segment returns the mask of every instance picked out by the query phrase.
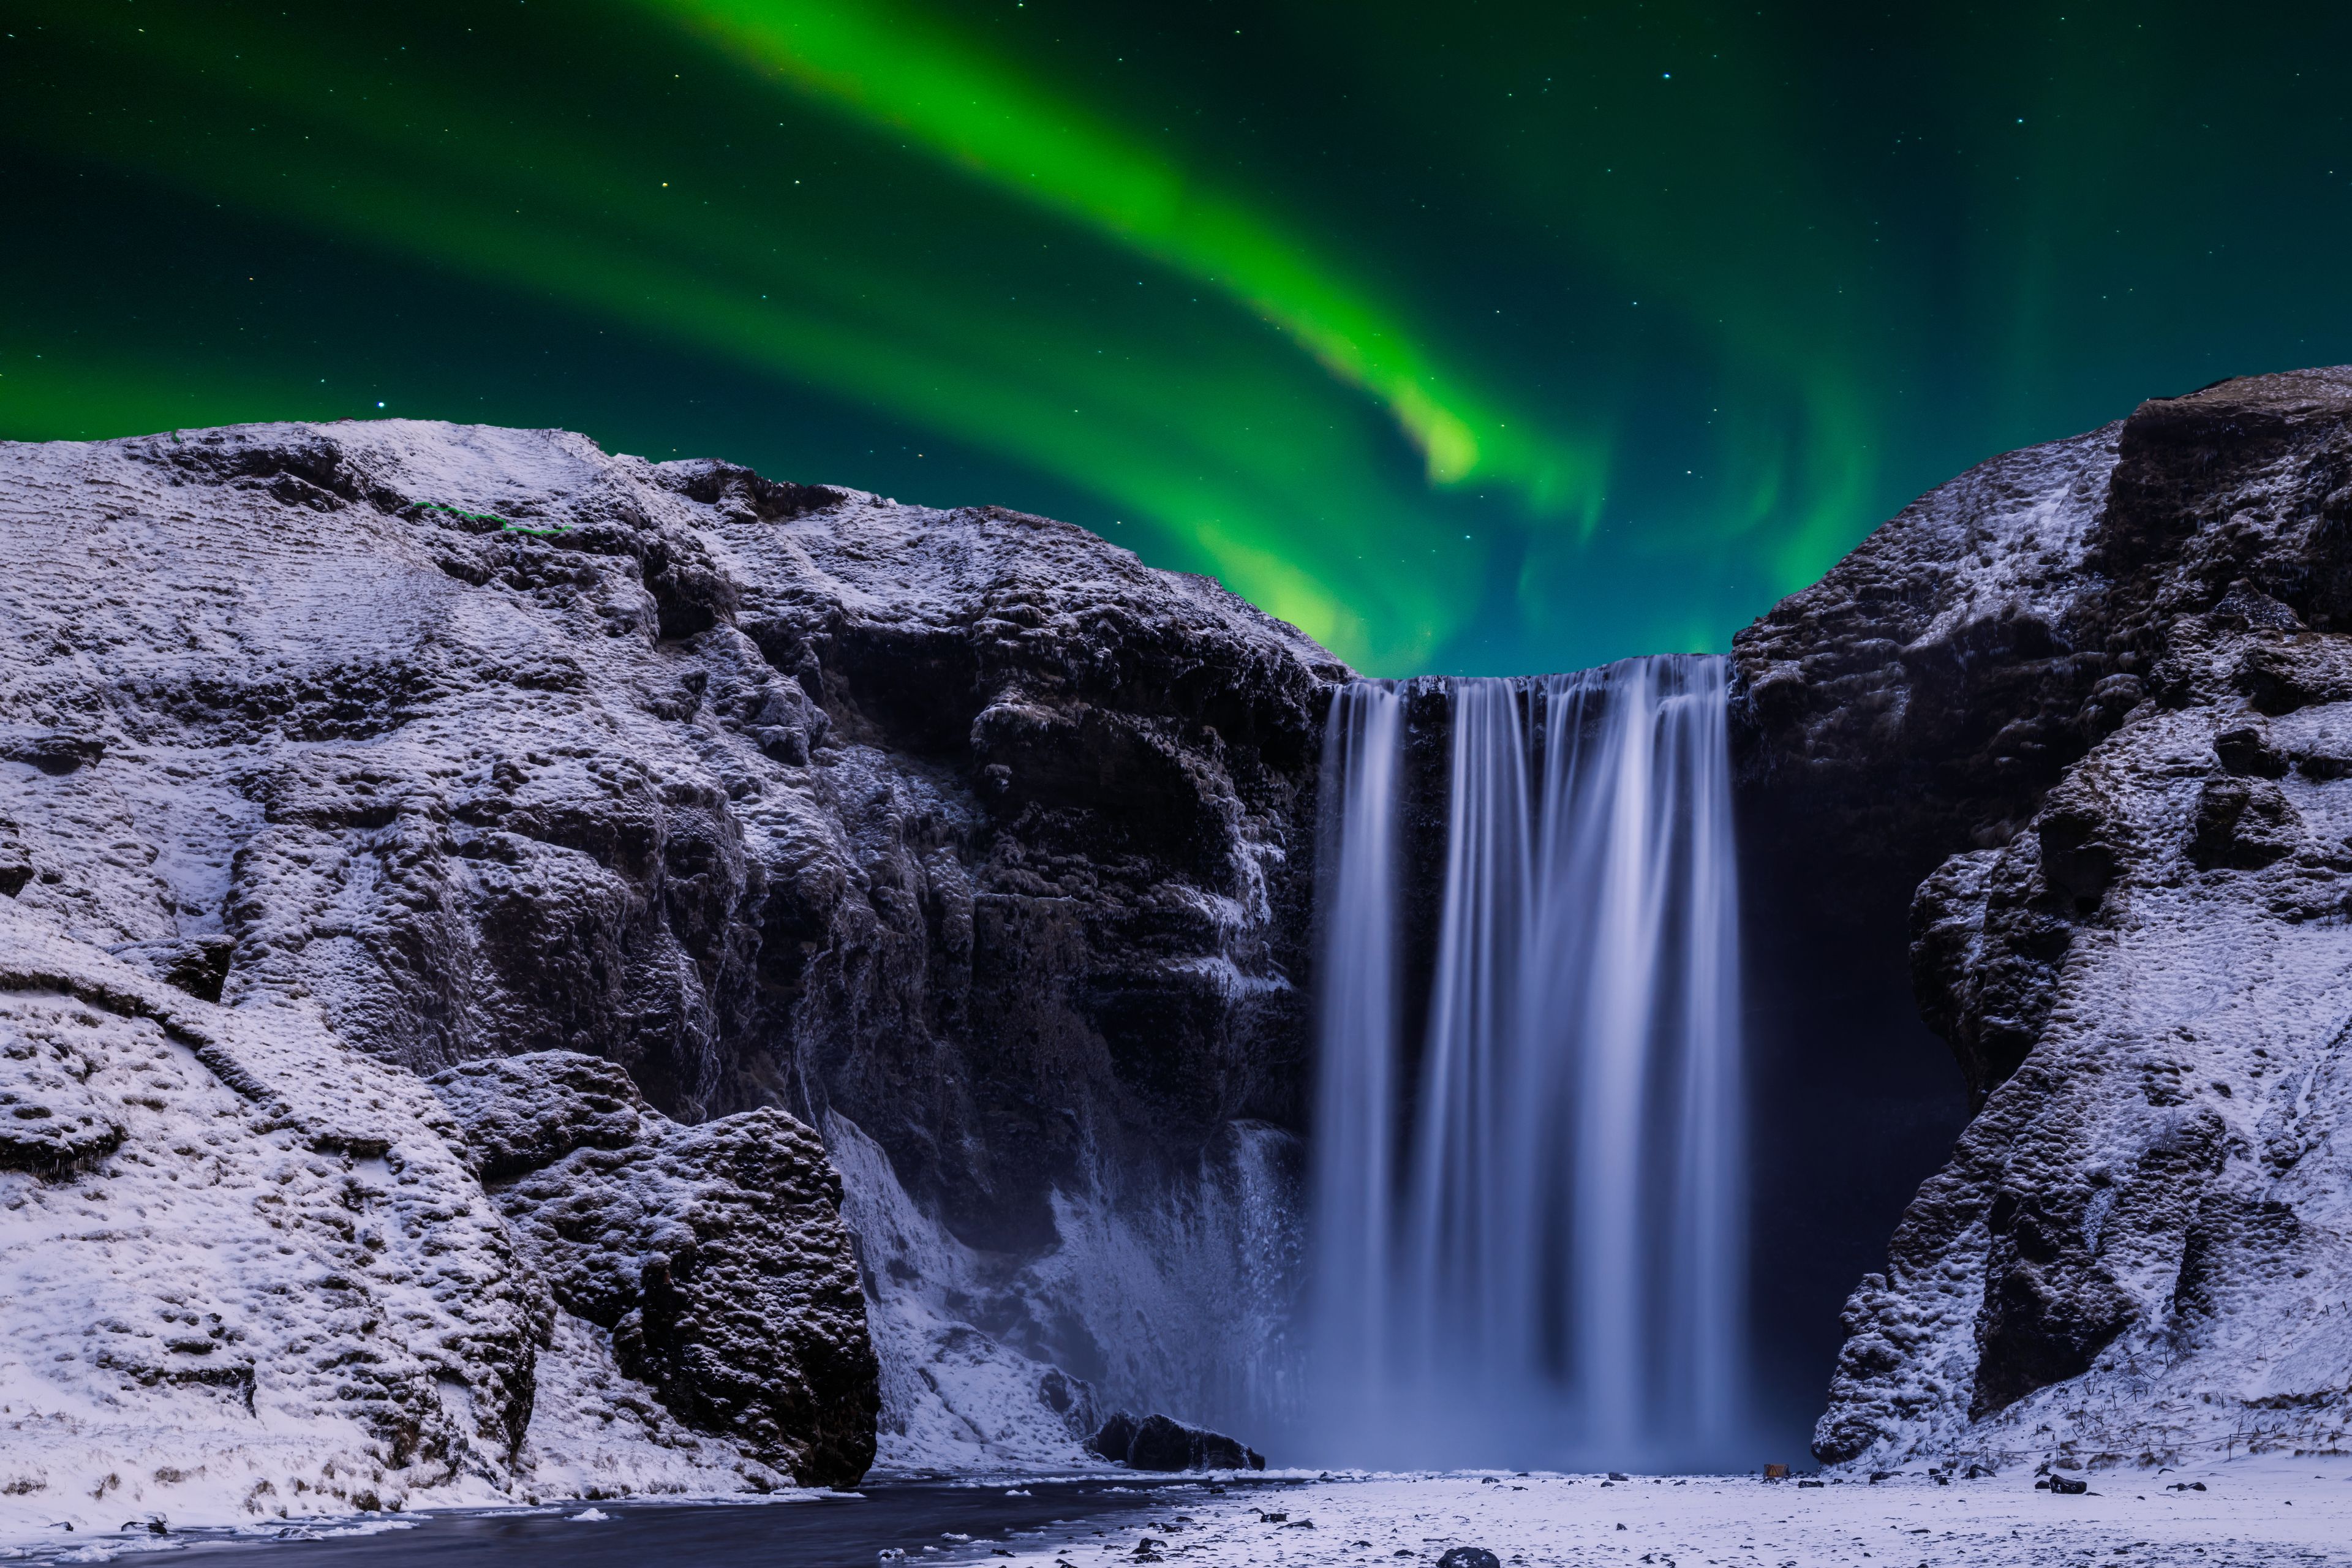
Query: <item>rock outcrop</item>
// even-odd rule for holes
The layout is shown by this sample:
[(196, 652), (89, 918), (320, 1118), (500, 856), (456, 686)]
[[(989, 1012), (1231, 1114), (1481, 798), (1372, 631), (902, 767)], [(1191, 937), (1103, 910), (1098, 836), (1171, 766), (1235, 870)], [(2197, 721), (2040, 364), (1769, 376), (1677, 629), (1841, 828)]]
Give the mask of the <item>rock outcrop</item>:
[(878, 1387), (850, 1237), (840, 1219), (841, 1185), (813, 1131), (772, 1107), (684, 1127), (654, 1110), (618, 1065), (572, 1053), (548, 1052), (469, 1062), (435, 1076), (433, 1086), (455, 1113), (499, 1209), (563, 1310), (608, 1331), (619, 1370), (655, 1389), (667, 1408), (692, 1428), (723, 1434), (756, 1458), (809, 1486), (854, 1486), (873, 1462)]
[[(847, 1302), (835, 1197), (807, 1129), (821, 1128), (874, 1236), (856, 1259), (880, 1358), (885, 1457), (906, 1465), (1076, 1457), (1095, 1393), (1213, 1405), (1280, 1247), (1255, 1235), (1295, 1163), (1314, 763), (1322, 693), (1346, 671), (1307, 640), (1206, 581), (1154, 571), (1081, 530), (992, 508), (939, 512), (704, 462), (646, 465), (570, 435), (398, 422), (245, 427), (93, 444), (0, 445), (0, 612), (17, 637), (0, 665), (0, 889), (14, 913), (163, 994), (232, 1018), (301, 1015), (313, 1044), (416, 1081), (438, 1074), (474, 1141), (446, 1157), (542, 1325), (536, 1406), (528, 1352), (469, 1396), (491, 1426), (533, 1411), (513, 1466), (560, 1447), (583, 1484), (623, 1490), (660, 1478), (853, 1474), (870, 1353)], [(149, 1152), (87, 1054), (69, 1041), (10, 1055), (0, 1087), (32, 1109), (0, 1159), (31, 1183), (100, 1182)], [(615, 1064), (634, 1086), (552, 1066), (518, 1099), (476, 1081), (481, 1061), (552, 1052)], [(614, 1217), (585, 1229), (586, 1188)]]
[(2352, 977), (2352, 369), (2249, 378), (2147, 404), (2117, 426), (1997, 459), (1927, 496), (1738, 639), (1748, 788), (1774, 801), (1780, 822), (1893, 874), (1918, 875), (1912, 954), (1921, 1008), (1953, 1047), (1980, 1108), (1945, 1169), (1920, 1190), (1892, 1242), (1886, 1268), (1855, 1290), (1817, 1453), (1873, 1462), (1928, 1449), (2000, 1457), (2065, 1449), (2092, 1461), (2260, 1447), (2336, 1447), (2352, 1414), (2352, 1330), (2347, 1330)]

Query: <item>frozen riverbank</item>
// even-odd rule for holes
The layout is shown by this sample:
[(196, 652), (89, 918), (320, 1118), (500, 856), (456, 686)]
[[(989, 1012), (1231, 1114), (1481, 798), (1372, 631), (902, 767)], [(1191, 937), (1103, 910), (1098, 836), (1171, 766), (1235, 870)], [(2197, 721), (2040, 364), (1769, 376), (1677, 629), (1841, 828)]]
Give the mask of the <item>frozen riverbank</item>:
[[(212, 1568), (496, 1568), (561, 1559), (570, 1568), (634, 1568), (656, 1561), (687, 1562), (702, 1568), (866, 1568), (886, 1561), (996, 1562), (1024, 1547), (1045, 1544), (1066, 1558), (1075, 1542), (1120, 1538), (1129, 1515), (1143, 1510), (1158, 1517), (1208, 1495), (1201, 1484), (1110, 1475), (1097, 1478), (874, 1482), (856, 1492), (798, 1491), (761, 1500), (729, 1499), (576, 1501), (524, 1509), (452, 1510), (253, 1524), (232, 1530), (89, 1531), (6, 1532), (0, 1557), (47, 1563), (128, 1561), (163, 1564), (183, 1560)], [(1262, 1497), (1284, 1489), (1260, 1482), (1254, 1489)], [(1235, 1480), (1235, 1497), (1252, 1484)]]
[(1940, 1486), (1917, 1472), (1879, 1482), (1764, 1483), (1752, 1479), (1438, 1476), (1307, 1483), (1274, 1498), (1193, 1494), (1070, 1549), (1065, 1543), (1012, 1543), (1013, 1563), (1078, 1568), (1113, 1558), (1296, 1568), (1437, 1559), (1454, 1546), (1484, 1547), (1507, 1566), (1647, 1564), (1656, 1568), (1809, 1568), (1866, 1563), (1872, 1568), (1968, 1568), (2067, 1563), (2129, 1563), (2136, 1568), (2352, 1562), (2352, 1459), (2265, 1458), (2169, 1469), (2088, 1473), (2089, 1492), (2076, 1497), (2036, 1490), (2029, 1470)]
[(1455, 1546), (1483, 1548), (1517, 1568), (2039, 1568), (2044, 1564), (2130, 1563), (2131, 1568), (2242, 1568), (2352, 1563), (2352, 1459), (2263, 1458), (2165, 1469), (2084, 1473), (2090, 1490), (2077, 1497), (2037, 1491), (2027, 1470), (1939, 1486), (1923, 1474), (1807, 1485), (1729, 1478), (1429, 1475), (1320, 1480), (1114, 1477), (984, 1483), (886, 1482), (856, 1494), (812, 1494), (772, 1504), (638, 1502), (393, 1516), (290, 1528), (281, 1539), (215, 1534), (66, 1538), (4, 1553), (49, 1562), (99, 1562), (186, 1549), (209, 1568), (505, 1568), (560, 1553), (575, 1568), (618, 1568), (665, 1556), (714, 1568), (789, 1562), (796, 1568), (861, 1568), (888, 1563), (1077, 1568), (1179, 1560), (1210, 1568), (1310, 1568), (1436, 1562)]

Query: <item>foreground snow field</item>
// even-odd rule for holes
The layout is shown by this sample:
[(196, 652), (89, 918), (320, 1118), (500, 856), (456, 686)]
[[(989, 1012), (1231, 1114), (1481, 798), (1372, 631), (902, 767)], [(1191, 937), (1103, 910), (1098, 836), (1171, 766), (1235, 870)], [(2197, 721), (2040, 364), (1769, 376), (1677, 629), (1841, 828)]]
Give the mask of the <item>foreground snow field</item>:
[(181, 1533), (26, 1531), (23, 1513), (1, 1514), (0, 1558), (51, 1563), (175, 1556), (184, 1549), (217, 1568), (488, 1568), (561, 1556), (574, 1568), (633, 1568), (662, 1556), (709, 1568), (865, 1568), (883, 1563), (1078, 1568), (1176, 1561), (1218, 1568), (1438, 1563), (1454, 1547), (1482, 1548), (1516, 1568), (1803, 1568), (1868, 1563), (1869, 1568), (2039, 1568), (2042, 1564), (2231, 1568), (2260, 1564), (2352, 1563), (2352, 1459), (2264, 1458), (2176, 1468), (2087, 1473), (2084, 1496), (2037, 1492), (2026, 1470), (1939, 1487), (1923, 1473), (1811, 1486), (1727, 1477), (1632, 1478), (1456, 1474), (1317, 1479), (1279, 1477), (1149, 1478), (1120, 1470), (1080, 1477), (879, 1482), (856, 1494), (798, 1493), (758, 1504), (673, 1498), (368, 1516)]
[(1454, 1546), (1484, 1547), (1507, 1565), (1651, 1564), (1657, 1568), (1809, 1568), (1825, 1564), (1947, 1568), (2094, 1562), (2141, 1565), (2352, 1563), (2352, 1460), (2253, 1458), (2176, 1468), (2090, 1473), (2084, 1496), (2038, 1492), (2027, 1469), (1940, 1487), (1923, 1474), (1803, 1486), (1739, 1478), (1488, 1477), (1455, 1475), (1319, 1482), (1277, 1492), (1168, 1493), (1162, 1510), (1064, 1536), (1055, 1546), (1008, 1542), (1014, 1563), (1081, 1567), (1115, 1558), (1304, 1568), (1439, 1558)]

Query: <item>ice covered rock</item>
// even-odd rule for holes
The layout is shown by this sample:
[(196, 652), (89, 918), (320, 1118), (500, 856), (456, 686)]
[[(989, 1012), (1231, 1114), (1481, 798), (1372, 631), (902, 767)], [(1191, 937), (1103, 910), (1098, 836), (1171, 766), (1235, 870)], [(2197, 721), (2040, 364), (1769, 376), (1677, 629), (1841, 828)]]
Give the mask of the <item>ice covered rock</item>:
[(617, 1066), (572, 1053), (544, 1052), (450, 1068), (434, 1079), (491, 1181), (494, 1199), (564, 1310), (609, 1331), (617, 1366), (657, 1391), (666, 1407), (689, 1427), (726, 1435), (756, 1458), (810, 1486), (853, 1486), (874, 1461), (877, 1374), (849, 1237), (840, 1220), (840, 1184), (814, 1131), (772, 1106), (686, 1127), (646, 1106)]
[(2352, 1009), (2352, 370), (2242, 379), (2144, 406), (2118, 427), (1998, 459), (1925, 499), (1740, 639), (1758, 776), (1895, 859), (1949, 855), (1917, 889), (1915, 973), (1924, 1011), (1951, 1042), (1982, 1109), (1846, 1308), (1847, 1338), (1815, 1444), (1822, 1458), (1883, 1461), (1920, 1450), (2067, 1451), (2090, 1458), (2337, 1444), (2352, 1416), (2352, 1336), (2336, 1304), (2348, 1283), (2347, 1023)]
[(456, 1119), (478, 1169), (486, 1180), (499, 1181), (550, 1166), (583, 1147), (622, 1151), (637, 1144), (646, 1134), (647, 1119), (663, 1121), (618, 1064), (574, 1052), (545, 1051), (508, 1058), (482, 1058), (442, 1071), (429, 1081)]

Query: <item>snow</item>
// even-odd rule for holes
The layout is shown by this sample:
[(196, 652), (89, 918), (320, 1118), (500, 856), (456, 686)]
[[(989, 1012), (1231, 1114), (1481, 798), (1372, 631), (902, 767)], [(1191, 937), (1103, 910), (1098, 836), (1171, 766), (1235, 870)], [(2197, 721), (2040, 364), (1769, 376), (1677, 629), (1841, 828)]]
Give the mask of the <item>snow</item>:
[(948, 1309), (947, 1300), (986, 1287), (987, 1261), (920, 1211), (895, 1177), (885, 1152), (845, 1117), (833, 1113), (825, 1127), (829, 1155), (844, 1180), (844, 1218), (857, 1237), (867, 1302), (868, 1328), (880, 1365), (881, 1408), (877, 1466), (886, 1472), (1009, 1470), (1065, 1468), (1087, 1463), (1080, 1446), (1098, 1419), (1089, 1388), (975, 1328)]
[(2095, 1560), (2158, 1568), (2349, 1561), (2342, 1546), (2352, 1535), (2352, 1458), (2260, 1458), (2181, 1468), (2084, 1471), (2090, 1490), (2077, 1497), (2035, 1490), (2030, 1468), (1942, 1485), (1916, 1470), (1873, 1485), (1857, 1473), (1814, 1486), (1738, 1477), (1630, 1477), (1487, 1474), (1387, 1475), (1213, 1493), (1204, 1485), (1154, 1488), (1160, 1506), (1145, 1515), (1031, 1539), (978, 1542), (991, 1562), (1045, 1568), (1138, 1559), (1139, 1540), (1153, 1539), (1159, 1557), (1223, 1568), (1318, 1568), (1412, 1560), (1431, 1563), (1454, 1546), (1485, 1547), (1505, 1564), (1652, 1565), (1655, 1568), (1986, 1568)]
[[(0, 1172), (0, 1534), (62, 1519), (105, 1529), (151, 1510), (222, 1519), (394, 1505), (415, 1486), (490, 1501), (500, 1497), (482, 1456), (505, 1447), (496, 1431), (535, 1326), (525, 1282), (497, 1268), (502, 1227), (439, 1129), (447, 1122), (421, 1082), (341, 1046), (310, 1009), (290, 1005), (234, 1013), (177, 994), (64, 935), (50, 919), (0, 908), (0, 1038), (9, 1055), (58, 1061), (124, 1130), (120, 1150), (85, 1170)], [(408, 1454), (394, 1456), (370, 1436), (394, 1426), (413, 1434)]]

